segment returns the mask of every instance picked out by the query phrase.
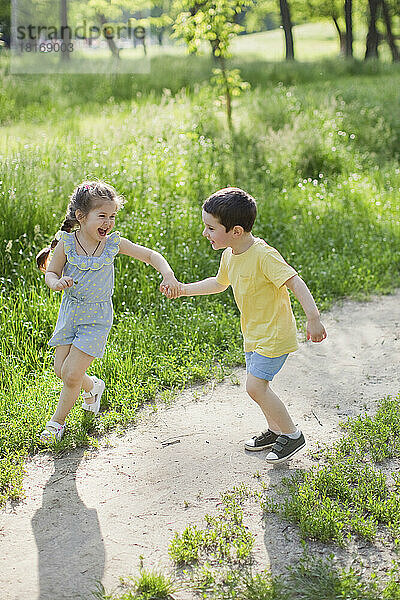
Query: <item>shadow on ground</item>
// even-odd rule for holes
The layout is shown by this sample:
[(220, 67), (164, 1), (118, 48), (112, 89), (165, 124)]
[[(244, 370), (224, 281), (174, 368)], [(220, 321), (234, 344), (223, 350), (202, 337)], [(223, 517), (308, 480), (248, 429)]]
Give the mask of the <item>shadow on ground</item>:
[[(54, 457), (55, 469), (44, 489), (42, 506), (37, 510), (32, 519), (32, 527), (38, 552), (39, 600), (53, 600), (87, 598), (102, 578), (105, 564), (105, 551), (97, 511), (86, 506), (79, 496), (76, 485), (76, 474), (84, 452), (82, 448), (65, 457)], [(67, 579), (69, 583), (65, 592), (65, 583)], [(93, 556), (93, 548), (97, 550)]]

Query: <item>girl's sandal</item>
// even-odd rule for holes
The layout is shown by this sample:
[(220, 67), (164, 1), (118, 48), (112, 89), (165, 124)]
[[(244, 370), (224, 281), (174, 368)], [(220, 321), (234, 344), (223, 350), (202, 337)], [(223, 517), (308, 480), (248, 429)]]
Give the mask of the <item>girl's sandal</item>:
[(50, 420), (46, 425), (40, 436), (40, 442), (45, 443), (55, 443), (61, 440), (64, 434), (66, 426), (58, 423), (54, 421)]
[[(92, 378), (94, 384), (92, 389), (90, 391), (83, 394), (84, 402), (82, 403), (82, 407), (84, 410), (98, 414), (100, 407), (101, 398), (103, 393), (105, 389), (105, 385), (104, 381), (94, 376), (90, 377)], [(86, 399), (95, 398), (96, 398), (94, 402), (90, 403), (86, 403)]]

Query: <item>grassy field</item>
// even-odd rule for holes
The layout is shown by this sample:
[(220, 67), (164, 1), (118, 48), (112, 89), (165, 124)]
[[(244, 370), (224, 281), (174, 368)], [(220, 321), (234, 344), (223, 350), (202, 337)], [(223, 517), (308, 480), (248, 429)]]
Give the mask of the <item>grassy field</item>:
[[(201, 203), (208, 194), (225, 185), (237, 185), (251, 192), (258, 201), (259, 213), (254, 232), (276, 246), (306, 281), (323, 311), (336, 299), (348, 296), (359, 298), (375, 293), (387, 293), (400, 284), (400, 167), (399, 68), (390, 64), (347, 62), (332, 58), (317, 61), (304, 47), (304, 56), (313, 63), (287, 64), (257, 59), (264, 51), (259, 40), (270, 39), (279, 32), (249, 36), (246, 55), (240, 37), (233, 61), (253, 87), (234, 103), (234, 136), (226, 130), (223, 107), (207, 83), (213, 63), (206, 57), (185, 57), (178, 53), (153, 57), (151, 74), (140, 76), (10, 76), (7, 57), (1, 57), (0, 121), (3, 127), (0, 142), (0, 371), (0, 501), (20, 497), (24, 457), (38, 451), (38, 434), (55, 407), (61, 386), (52, 371), (52, 352), (46, 347), (57, 317), (60, 295), (47, 290), (33, 258), (60, 226), (68, 197), (75, 185), (88, 176), (105, 179), (127, 198), (116, 227), (128, 238), (163, 252), (181, 279), (187, 281), (215, 274), (220, 258), (201, 237)], [(169, 302), (158, 293), (159, 276), (150, 268), (121, 256), (116, 262), (115, 321), (105, 358), (90, 369), (107, 381), (106, 409), (95, 421), (76, 408), (70, 414), (68, 434), (55, 450), (95, 443), (98, 434), (134, 421), (141, 405), (197, 380), (220, 375), (231, 365), (243, 362), (238, 316), (231, 293)], [(333, 35), (322, 34), (327, 51), (337, 43)], [(317, 485), (319, 472), (302, 484), (305, 490)], [(294, 501), (286, 506), (294, 520), (299, 508)], [(295, 315), (301, 325), (302, 310), (294, 303)], [(341, 574), (336, 581), (350, 581), (351, 574)], [(357, 598), (376, 597), (361, 590)], [(266, 579), (265, 586), (279, 585)]]
[[(140, 93), (136, 77), (124, 76), (99, 78), (93, 95), (92, 80), (74, 75), (47, 78), (13, 77), (4, 73), (0, 105), (4, 124), (0, 147), (1, 336), (0, 445), (2, 456), (0, 486), (2, 497), (19, 495), (21, 456), (37, 450), (37, 434), (52, 412), (61, 386), (52, 373), (51, 356), (46, 344), (55, 323), (60, 297), (48, 290), (34, 265), (34, 256), (59, 227), (71, 189), (85, 177), (105, 178), (126, 196), (127, 203), (118, 220), (118, 227), (125, 236), (165, 253), (179, 278), (186, 281), (216, 273), (219, 258), (201, 238), (200, 207), (206, 195), (218, 188), (233, 183), (250, 191), (259, 201), (259, 213), (255, 233), (274, 244), (307, 281), (321, 309), (326, 309), (335, 298), (388, 292), (399, 283), (399, 241), (398, 156), (400, 128), (396, 102), (400, 78), (396, 67), (333, 62), (308, 65), (273, 65), (243, 60), (243, 76), (254, 84), (251, 91), (237, 101), (234, 110), (235, 137), (226, 132), (223, 110), (206, 84), (176, 92), (149, 89), (163, 68), (161, 59)], [(160, 391), (182, 386), (243, 359), (237, 313), (230, 292), (217, 297), (186, 299), (172, 304), (158, 294), (158, 274), (140, 264), (120, 257), (116, 264), (115, 323), (105, 359), (91, 369), (108, 380), (107, 409), (96, 422), (84, 418), (77, 407), (69, 418), (69, 433), (61, 447), (95, 442), (93, 435), (134, 419), (139, 406)], [(164, 78), (172, 81), (182, 59), (165, 58)], [(201, 73), (206, 72), (207, 61), (191, 59)], [(317, 73), (330, 75), (318, 81)]]

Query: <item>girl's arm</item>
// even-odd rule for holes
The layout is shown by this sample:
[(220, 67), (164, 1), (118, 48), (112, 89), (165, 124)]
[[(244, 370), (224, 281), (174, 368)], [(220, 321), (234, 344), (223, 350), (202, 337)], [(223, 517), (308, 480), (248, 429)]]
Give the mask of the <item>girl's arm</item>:
[(314, 342), (322, 342), (327, 336), (326, 330), (321, 322), (319, 312), (313, 297), (304, 281), (297, 275), (296, 275), (286, 281), (285, 285), (290, 289), (299, 301), (307, 317), (307, 339), (310, 339)]
[(73, 278), (66, 276), (61, 276), (66, 262), (66, 256), (64, 250), (64, 246), (63, 242), (59, 242), (56, 247), (45, 274), (45, 284), (51, 289), (55, 291), (61, 291), (73, 285)]
[(174, 298), (178, 297), (180, 284), (175, 277), (172, 269), (166, 259), (158, 252), (143, 246), (136, 244), (125, 238), (121, 238), (119, 253), (130, 256), (151, 265), (155, 269), (163, 275), (163, 280), (159, 288), (167, 288), (169, 291), (169, 297)]

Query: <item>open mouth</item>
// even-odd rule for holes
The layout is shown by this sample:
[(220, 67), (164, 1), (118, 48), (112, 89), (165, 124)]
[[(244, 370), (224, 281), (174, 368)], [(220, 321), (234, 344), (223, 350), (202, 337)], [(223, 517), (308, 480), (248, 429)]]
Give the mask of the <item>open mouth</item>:
[(107, 229), (98, 228), (98, 232), (101, 237), (105, 237), (107, 233)]

